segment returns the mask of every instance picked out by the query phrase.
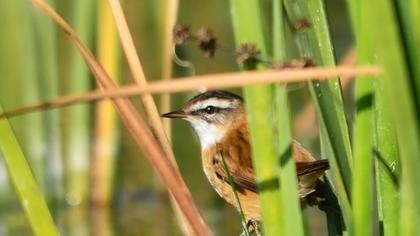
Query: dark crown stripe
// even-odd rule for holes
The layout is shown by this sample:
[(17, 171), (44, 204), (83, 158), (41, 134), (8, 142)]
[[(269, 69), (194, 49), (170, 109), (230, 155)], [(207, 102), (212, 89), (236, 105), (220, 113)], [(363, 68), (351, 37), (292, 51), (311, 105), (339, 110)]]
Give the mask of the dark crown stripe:
[(243, 99), (239, 96), (230, 92), (221, 90), (218, 90), (214, 91), (210, 91), (202, 93), (198, 95), (197, 95), (190, 100), (189, 103), (190, 104), (194, 103), (198, 101), (202, 101), (206, 100), (210, 98), (217, 98), (221, 99), (232, 100), (237, 99), (243, 101)]

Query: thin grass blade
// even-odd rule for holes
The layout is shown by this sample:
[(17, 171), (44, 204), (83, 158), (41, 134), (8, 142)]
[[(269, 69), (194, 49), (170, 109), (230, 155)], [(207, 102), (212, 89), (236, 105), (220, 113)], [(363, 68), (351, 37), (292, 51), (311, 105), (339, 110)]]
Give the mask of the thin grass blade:
[[(10, 178), (20, 199), (21, 204), (23, 207), (31, 225), (34, 234), (39, 236), (48, 235), (54, 236), (55, 235), (59, 235), (49, 211), (45, 200), (33, 175), (11, 126), (7, 119), (2, 119), (0, 122), (0, 151), (5, 161)], [(0, 104), (0, 111), (2, 111), (2, 107)]]
[(227, 165), (224, 157), (222, 153), (221, 154), (221, 155), (223, 166), (227, 174), (228, 180), (232, 190), (234, 197), (236, 205), (236, 206), (239, 211), (240, 218), (243, 230), (246, 236), (250, 236), (250, 234), (248, 230), (247, 223), (246, 219), (243, 212), (240, 200), (238, 196), (236, 188), (235, 183), (232, 177), (229, 169)]

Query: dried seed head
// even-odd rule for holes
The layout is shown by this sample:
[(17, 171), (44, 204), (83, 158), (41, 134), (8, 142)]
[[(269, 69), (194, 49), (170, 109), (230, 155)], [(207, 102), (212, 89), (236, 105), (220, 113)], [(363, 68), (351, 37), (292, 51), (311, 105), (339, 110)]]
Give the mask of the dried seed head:
[(236, 59), (238, 64), (240, 65), (244, 65), (246, 64), (250, 65), (250, 64), (254, 65), (258, 60), (259, 55), (260, 57), (260, 52), (257, 48), (255, 44), (251, 43), (245, 43), (241, 44), (239, 49), (236, 54), (237, 55)]
[(182, 44), (191, 37), (191, 34), (190, 27), (191, 26), (179, 24), (181, 25), (176, 25), (173, 30), (173, 39), (175, 44), (178, 45)]
[(196, 37), (199, 43), (198, 45), (200, 50), (203, 52), (206, 57), (213, 57), (216, 51), (217, 47), (217, 40), (212, 30), (206, 27), (202, 27), (197, 30)]
[(312, 26), (311, 22), (308, 19), (304, 18), (300, 18), (302, 19), (297, 19), (294, 23), (293, 25), (295, 29), (295, 30), (300, 31), (306, 30), (307, 29), (311, 27), (312, 27)]

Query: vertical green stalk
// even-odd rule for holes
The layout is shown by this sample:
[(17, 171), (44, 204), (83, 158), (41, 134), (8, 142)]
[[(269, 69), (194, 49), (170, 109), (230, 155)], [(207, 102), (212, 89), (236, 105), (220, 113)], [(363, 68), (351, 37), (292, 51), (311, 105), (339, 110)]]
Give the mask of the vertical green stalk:
[[(276, 118), (280, 115), (273, 110), (274, 89), (273, 86), (252, 86), (244, 89), (248, 119), (251, 136), (251, 142), (254, 167), (258, 184), (262, 217), (264, 224), (264, 231), (266, 235), (281, 235), (284, 224), (282, 218), (281, 195), (278, 188), (279, 155), (276, 141), (278, 140), (274, 132), (278, 124)], [(237, 47), (244, 43), (254, 43), (261, 52), (262, 57), (267, 56), (267, 54), (262, 27), (259, 0), (254, 0), (245, 1), (239, 0), (231, 0), (231, 11), (234, 33)], [(262, 68), (262, 65), (257, 65), (258, 68)]]
[[(260, 192), (265, 231), (268, 235), (272, 234), (297, 235), (304, 235), (303, 222), (297, 192), (297, 185), (295, 165), (292, 155), (292, 143), (286, 86), (275, 85), (273, 86), (258, 86), (258, 88), (245, 88), (245, 96), (247, 101), (248, 119), (250, 123), (254, 161)], [(264, 44), (263, 29), (257, 27), (261, 25), (259, 13), (259, 2), (255, 1), (251, 4), (241, 5), (240, 1), (232, 1), (235, 34), (238, 45), (245, 43), (256, 43), (263, 56), (267, 55)], [(286, 60), (285, 33), (281, 1), (272, 1), (273, 17), (273, 58), (277, 61)], [(269, 193), (265, 183), (276, 177), (280, 177), (281, 195), (273, 190)], [(277, 208), (273, 208), (273, 201), (282, 203)], [(275, 151), (266, 146), (274, 143)], [(287, 216), (288, 224), (280, 224)], [(249, 18), (253, 22), (246, 22)], [(268, 117), (274, 117), (273, 121)], [(264, 130), (264, 126), (269, 129)]]
[(354, 133), (354, 149), (353, 178), (352, 195), (353, 217), (353, 229), (354, 235), (372, 235), (373, 223), (373, 196), (374, 192), (373, 175), (373, 133), (372, 94), (372, 80), (359, 78), (356, 82), (356, 92), (357, 110)]
[[(323, 154), (330, 159), (333, 184), (341, 207), (346, 225), (349, 226), (351, 219), (350, 195), (351, 183), (351, 164), (352, 157), (350, 141), (343, 105), (342, 95), (340, 83), (336, 78), (331, 80), (320, 82), (315, 81), (309, 83), (311, 91), (317, 110), (318, 115), (321, 121), (321, 142)], [(290, 23), (295, 29), (295, 36), (297, 44), (301, 57), (305, 57), (314, 61), (317, 66), (334, 66), (335, 64), (332, 45), (330, 41), (329, 33), (323, 4), (321, 0), (307, 1), (298, 0), (294, 1), (288, 0), (283, 0)]]
[[(77, 105), (72, 107), (67, 108), (63, 111), (64, 131), (65, 136), (64, 143), (64, 150), (66, 173), (65, 183), (66, 199), (69, 204), (74, 205), (81, 203), (86, 198), (88, 187), (88, 176), (90, 153), (90, 137), (91, 133), (90, 116), (90, 105)], [(93, 25), (96, 4), (96, 0), (75, 0), (71, 2), (72, 9), (71, 14), (71, 23), (81, 40), (90, 45), (94, 34)], [(72, 48), (70, 56), (68, 81), (62, 86), (65, 93), (78, 93), (89, 90), (91, 86), (88, 70), (82, 58), (76, 50)]]
[[(47, 235), (51, 236), (58, 235), (58, 233), (48, 209), (47, 205), (38, 186), (24, 155), (14, 134), (11, 126), (7, 119), (2, 119), (0, 122), (0, 151), (5, 161), (11, 181), (15, 187), (18, 196), (28, 218), (35, 235)], [(4, 111), (0, 104), (0, 112)]]
[[(56, 33), (55, 27), (52, 21), (46, 16), (35, 9), (34, 12), (34, 25), (36, 40), (36, 48), (38, 68), (38, 72), (41, 95), (43, 100), (50, 100), (58, 96), (59, 92), (59, 82), (58, 73)], [(59, 123), (59, 111), (55, 110), (47, 110), (42, 114), (45, 133), (46, 150), (46, 158), (45, 167), (46, 183), (48, 187), (45, 191), (47, 198), (62, 199), (63, 190), (62, 187), (62, 174), (62, 160), (61, 137)], [(48, 3), (54, 5), (55, 0), (50, 0)]]
[[(34, 33), (32, 30), (32, 24), (31, 7), (27, 2), (21, 1), (6, 0), (0, 2), (0, 33), (2, 36), (0, 42), (0, 49), (2, 56), (0, 60), (0, 73), (2, 78), (0, 80), (0, 99), (5, 108), (12, 108), (39, 101), (40, 96), (38, 86), (37, 65), (36, 65)], [(33, 113), (12, 120), (11, 123), (15, 130), (18, 138), (22, 145), (22, 149), (27, 154), (32, 170), (42, 190), (46, 187), (45, 165), (45, 145), (43, 137), (43, 128), (42, 117), (40, 113)], [(18, 28), (16, 22), (19, 22)]]
[(420, 22), (420, 1), (416, 0), (399, 0), (395, 1), (397, 5), (402, 28), (403, 38), (407, 55), (410, 68), (409, 68), (412, 76), (413, 84), (414, 85), (412, 89), (415, 97), (415, 101), (417, 106), (417, 112), (420, 113), (420, 46), (420, 27), (418, 27), (418, 22)]
[[(383, 67), (383, 80), (389, 113), (396, 130), (401, 161), (400, 204), (400, 235), (417, 235), (419, 231), (420, 219), (420, 205), (417, 203), (420, 198), (420, 190), (418, 187), (418, 181), (420, 178), (420, 159), (418, 155), (420, 151), (419, 119), (416, 115), (415, 96), (411, 88), (411, 84), (408, 67), (410, 58), (405, 53), (402, 38), (402, 31), (399, 27), (395, 6), (392, 1), (386, 0), (374, 0), (364, 3), (364, 7), (376, 10), (367, 12), (364, 21), (370, 34), (373, 49), (378, 63)], [(417, 22), (410, 22), (414, 24)]]
[[(274, 92), (275, 96), (274, 103), (275, 109), (278, 109), (278, 124), (277, 128), (278, 136), (278, 152), (280, 155), (281, 170), (279, 174), (280, 182), (280, 189), (282, 196), (283, 219), (287, 219), (288, 223), (284, 224), (283, 235), (293, 235), (297, 236), (301, 235), (305, 235), (304, 231), (302, 214), (301, 213), (301, 208), (297, 191), (296, 167), (292, 151), (292, 136), (290, 124), (289, 104), (288, 103), (286, 85), (277, 85)], [(282, 61), (287, 60), (286, 49), (286, 25), (284, 21), (285, 17), (283, 13), (283, 8), (280, 0), (273, 0), (272, 10), (273, 8), (273, 59), (276, 61)]]
[(399, 210), (400, 206), (399, 197), (398, 181), (400, 165), (400, 161), (398, 157), (398, 145), (395, 132), (395, 128), (392, 121), (386, 93), (383, 79), (379, 78), (376, 82), (375, 95), (375, 121), (376, 125), (375, 134), (375, 144), (377, 151), (375, 158), (376, 160), (376, 164), (378, 207), (378, 213), (380, 224), (381, 235), (388, 236), (399, 236)]
[[(373, 197), (374, 193), (373, 174), (373, 137), (374, 133), (373, 126), (373, 109), (372, 105), (373, 101), (373, 81), (365, 77), (358, 77), (356, 81), (356, 105), (357, 109), (354, 130), (354, 147), (353, 178), (352, 195), (353, 217), (353, 231), (354, 235), (372, 235), (373, 231)], [(366, 25), (362, 23), (363, 14), (367, 9), (362, 7), (362, 1), (349, 1), (355, 35), (357, 47), (358, 63), (363, 64), (372, 63), (372, 58), (371, 43), (369, 40), (369, 31), (366, 30)]]

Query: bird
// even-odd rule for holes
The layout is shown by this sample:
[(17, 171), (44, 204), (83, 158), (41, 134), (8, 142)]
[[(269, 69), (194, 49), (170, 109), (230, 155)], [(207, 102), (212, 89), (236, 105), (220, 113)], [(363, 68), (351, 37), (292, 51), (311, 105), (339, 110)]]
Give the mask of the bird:
[[(185, 103), (181, 109), (160, 115), (166, 118), (182, 119), (189, 122), (197, 135), (200, 142), (202, 165), (205, 174), (211, 185), (220, 196), (239, 210), (235, 198), (225, 165), (229, 171), (237, 192), (241, 207), (247, 222), (254, 221), (261, 222), (260, 204), (258, 194), (258, 189), (253, 166), (249, 132), (245, 108), (245, 103), (242, 97), (228, 91), (216, 90), (198, 94)], [(329, 165), (327, 160), (317, 160), (300, 144), (296, 141), (292, 141), (295, 162), (298, 181), (298, 193), (302, 206), (315, 204), (311, 194), (315, 192), (316, 187)]]

